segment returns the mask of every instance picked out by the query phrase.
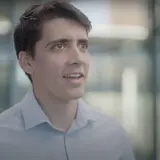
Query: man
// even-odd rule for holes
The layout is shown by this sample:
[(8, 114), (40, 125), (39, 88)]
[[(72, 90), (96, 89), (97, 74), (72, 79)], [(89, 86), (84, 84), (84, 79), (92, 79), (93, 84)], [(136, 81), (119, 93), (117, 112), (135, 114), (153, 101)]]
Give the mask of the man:
[(14, 37), (15, 47), (20, 66), (29, 78), (32, 84), (32, 89), (30, 89), (22, 101), (0, 115), (0, 160), (76, 160), (134, 160), (131, 147), (124, 131), (116, 121), (92, 110), (81, 100), (84, 92), (84, 85), (87, 79), (90, 61), (90, 55), (88, 52), (88, 34), (91, 28), (91, 24), (87, 17), (79, 10), (67, 2), (53, 1), (42, 4), (34, 5), (26, 10), (24, 14), (20, 17), (20, 21), (15, 30)]

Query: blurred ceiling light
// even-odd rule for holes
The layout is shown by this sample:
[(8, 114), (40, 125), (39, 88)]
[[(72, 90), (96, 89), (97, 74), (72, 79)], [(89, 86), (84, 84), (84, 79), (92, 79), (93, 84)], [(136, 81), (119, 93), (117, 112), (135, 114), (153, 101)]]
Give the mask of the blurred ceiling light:
[(0, 17), (0, 35), (5, 35), (10, 32), (11, 28), (12, 28), (12, 24), (10, 20), (3, 17), (4, 18)]
[(140, 26), (136, 26), (122, 25), (111, 25), (99, 24), (97, 25), (93, 25), (93, 27), (90, 34), (91, 39), (92, 37), (99, 38), (106, 38), (123, 39), (130, 39), (139, 40), (143, 40), (147, 39), (148, 35), (148, 29), (144, 27)]

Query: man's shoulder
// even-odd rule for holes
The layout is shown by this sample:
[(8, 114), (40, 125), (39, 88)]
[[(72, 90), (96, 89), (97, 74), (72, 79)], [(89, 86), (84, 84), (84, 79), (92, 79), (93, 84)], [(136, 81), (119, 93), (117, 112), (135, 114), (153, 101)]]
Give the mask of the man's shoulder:
[[(103, 113), (98, 111), (92, 110), (92, 113), (95, 118), (95, 124), (94, 126), (95, 132), (93, 132), (98, 134), (97, 138), (98, 137), (101, 137), (105, 144), (106, 144), (107, 141), (107, 147), (109, 143), (110, 145), (111, 143), (110, 147), (115, 147), (113, 148), (116, 154), (116, 151), (120, 153), (121, 158), (126, 160), (130, 159), (134, 160), (134, 156), (133, 155), (131, 141), (129, 136), (127, 133), (127, 132), (121, 123), (120, 120), (116, 119), (116, 118), (111, 116), (107, 116), (107, 115)], [(118, 150), (115, 149), (117, 148)]]
[(91, 110), (90, 111), (92, 116), (97, 124), (102, 124), (111, 126), (109, 125), (120, 126), (121, 126), (119, 121), (114, 117), (106, 114), (102, 111), (98, 109), (94, 109), (94, 107), (89, 109)]
[(21, 113), (22, 106), (21, 103), (22, 102), (18, 103), (8, 109), (4, 111), (0, 114), (0, 128), (6, 128), (10, 129), (21, 128), (23, 125), (22, 111)]
[(110, 116), (106, 114), (103, 113), (103, 112), (93, 109), (91, 109), (92, 116), (94, 117), (95, 121), (95, 126), (97, 129), (98, 127), (100, 131), (101, 130), (105, 132), (106, 130), (106, 134), (111, 134), (113, 136), (117, 137), (121, 137), (121, 138), (126, 136), (126, 132), (124, 128), (120, 122), (116, 117)]

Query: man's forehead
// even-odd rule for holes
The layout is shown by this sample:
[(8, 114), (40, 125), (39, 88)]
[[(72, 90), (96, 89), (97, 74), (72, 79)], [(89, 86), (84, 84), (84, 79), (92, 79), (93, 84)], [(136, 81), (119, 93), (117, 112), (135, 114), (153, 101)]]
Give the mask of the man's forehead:
[(88, 39), (88, 34), (85, 28), (79, 24), (79, 23), (63, 19), (59, 19), (55, 20), (52, 20), (47, 23), (46, 22), (43, 28), (43, 36), (49, 38), (50, 40), (50, 38), (54, 39), (53, 38), (57, 39), (61, 38), (74, 39)]
[(84, 40), (88, 40), (88, 36), (87, 33), (83, 34), (75, 33), (68, 33), (64, 32), (66, 33), (60, 32), (62, 33), (50, 34), (45, 34), (44, 36), (44, 40), (50, 41), (62, 39), (67, 39), (71, 41), (77, 41), (83, 39)]

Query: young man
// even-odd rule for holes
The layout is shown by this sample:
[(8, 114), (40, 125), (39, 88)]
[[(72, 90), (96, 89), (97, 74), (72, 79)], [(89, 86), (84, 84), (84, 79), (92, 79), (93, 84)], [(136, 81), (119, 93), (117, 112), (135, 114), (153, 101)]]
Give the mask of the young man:
[(112, 119), (90, 109), (81, 99), (84, 92), (84, 85), (87, 79), (90, 61), (90, 55), (88, 52), (88, 34), (91, 28), (91, 24), (87, 17), (79, 10), (67, 2), (52, 1), (42, 4), (34, 5), (26, 10), (24, 14), (20, 17), (20, 21), (15, 30), (14, 37), (16, 51), (20, 66), (30, 79), (32, 84), (32, 89), (30, 89), (22, 101), (0, 115), (0, 160), (76, 160), (134, 160), (131, 147), (124, 131), (118, 123)]

